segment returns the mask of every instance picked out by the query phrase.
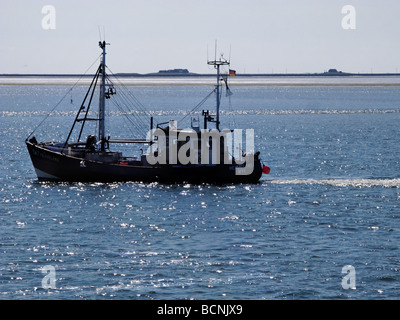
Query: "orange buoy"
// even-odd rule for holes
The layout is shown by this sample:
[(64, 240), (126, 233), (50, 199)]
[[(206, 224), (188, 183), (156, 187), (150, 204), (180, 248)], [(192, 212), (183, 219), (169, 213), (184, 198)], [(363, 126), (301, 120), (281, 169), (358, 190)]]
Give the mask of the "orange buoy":
[(265, 174), (269, 174), (270, 172), (270, 167), (269, 167), (265, 165), (264, 165), (262, 169), (263, 173)]

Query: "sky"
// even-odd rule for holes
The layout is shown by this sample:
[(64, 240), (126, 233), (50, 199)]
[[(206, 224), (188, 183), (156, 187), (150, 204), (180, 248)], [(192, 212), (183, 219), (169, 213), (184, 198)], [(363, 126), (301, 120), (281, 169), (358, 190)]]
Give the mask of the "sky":
[[(115, 73), (149, 73), (167, 69), (184, 68), (196, 73), (211, 73), (213, 68), (207, 65), (207, 59), (214, 59), (216, 40), (218, 57), (222, 54), (231, 61), (231, 68), (240, 73), (308, 73), (323, 72), (333, 68), (344, 72), (363, 73), (400, 72), (400, 1), (395, 0), (233, 0), (115, 0), (0, 0), (0, 74), (21, 73), (84, 73), (100, 54), (98, 40), (105, 38), (111, 44), (107, 48), (107, 66)], [(344, 6), (352, 6), (352, 11), (344, 10)], [(54, 11), (47, 10), (49, 5)]]

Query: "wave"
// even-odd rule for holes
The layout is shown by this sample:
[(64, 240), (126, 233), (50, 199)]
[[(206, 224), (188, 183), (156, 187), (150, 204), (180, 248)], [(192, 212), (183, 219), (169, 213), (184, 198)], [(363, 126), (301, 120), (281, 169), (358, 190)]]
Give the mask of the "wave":
[(295, 184), (318, 185), (325, 185), (341, 187), (375, 187), (396, 188), (400, 188), (400, 178), (377, 178), (345, 179), (341, 179), (334, 178), (330, 179), (304, 179), (282, 180), (270, 180), (266, 183), (279, 184)]
[(396, 113), (400, 113), (400, 109), (361, 109), (355, 110), (347, 109), (326, 109), (322, 110), (304, 109), (298, 109), (296, 110), (243, 110), (227, 111), (226, 114), (233, 113), (231, 114), (245, 115), (249, 114), (259, 115), (265, 114), (266, 115), (296, 115), (317, 114), (315, 115), (322, 114), (379, 114)]
[[(297, 110), (268, 110), (256, 109), (246, 110), (240, 109), (242, 110), (237, 110), (221, 111), (221, 114), (226, 115), (314, 115), (327, 114), (325, 115), (334, 114), (385, 114), (400, 113), (400, 109), (378, 109), (340, 110), (336, 109), (326, 110), (301, 109)], [(40, 110), (29, 110), (25, 111), (0, 111), (0, 117), (31, 116), (43, 116), (48, 114), (48, 111)], [(149, 110), (148, 113), (152, 115), (164, 116), (173, 115), (185, 115), (189, 112), (186, 110)], [(54, 116), (72, 116), (76, 114), (76, 110), (72, 111), (55, 111), (50, 114)], [(117, 116), (125, 114), (142, 114), (142, 112), (134, 111), (125, 113), (117, 111), (109, 111), (109, 114), (113, 116)], [(193, 113), (194, 114), (200, 114), (200, 111)]]

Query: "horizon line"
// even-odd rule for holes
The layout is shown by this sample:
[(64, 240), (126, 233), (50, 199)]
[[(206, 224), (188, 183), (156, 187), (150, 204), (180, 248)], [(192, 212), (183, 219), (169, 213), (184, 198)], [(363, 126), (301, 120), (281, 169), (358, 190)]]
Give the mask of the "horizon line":
[[(400, 72), (395, 72), (391, 73), (387, 72), (373, 73), (361, 73), (339, 72), (324, 72), (320, 73), (238, 73), (233, 77), (229, 78), (248, 76), (264, 76), (268, 77), (279, 76), (317, 76), (338, 77), (345, 76), (343, 77), (352, 76), (400, 76)], [(168, 73), (155, 72), (151, 73), (136, 73), (124, 72), (122, 73), (115, 73), (114, 76), (127, 77), (206, 77), (208, 76), (212, 77), (216, 77), (214, 73)], [(0, 75), (0, 77), (92, 77), (92, 74), (66, 73), (5, 73)]]

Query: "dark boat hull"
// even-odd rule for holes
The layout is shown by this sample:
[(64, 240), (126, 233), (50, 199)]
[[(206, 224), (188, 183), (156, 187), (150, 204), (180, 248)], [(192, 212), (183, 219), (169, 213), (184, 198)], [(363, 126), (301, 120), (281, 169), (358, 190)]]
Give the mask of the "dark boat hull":
[(163, 165), (155, 166), (133, 165), (127, 165), (116, 163), (105, 163), (85, 160), (78, 158), (55, 152), (36, 144), (26, 141), (27, 147), (34, 167), (39, 180), (44, 180), (74, 182), (107, 182), (130, 181), (157, 182), (168, 182), (209, 183), (257, 183), (261, 177), (262, 171), (260, 160), (257, 157), (254, 162), (254, 171), (249, 175), (235, 175), (235, 165), (224, 164), (211, 166), (201, 165), (192, 166), (184, 165)]

